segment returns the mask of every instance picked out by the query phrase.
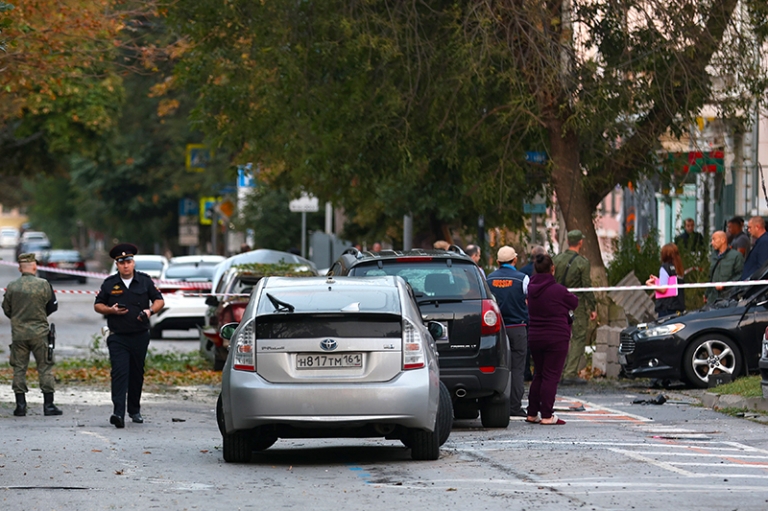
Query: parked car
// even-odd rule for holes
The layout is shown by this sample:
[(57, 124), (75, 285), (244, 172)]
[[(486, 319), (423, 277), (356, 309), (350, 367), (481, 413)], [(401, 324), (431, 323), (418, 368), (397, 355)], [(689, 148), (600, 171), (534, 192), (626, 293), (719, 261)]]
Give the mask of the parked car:
[(185, 296), (185, 294), (205, 294), (210, 291), (210, 286), (204, 288), (200, 285), (210, 284), (217, 265), (226, 258), (216, 255), (193, 255), (175, 257), (170, 260), (168, 266), (160, 277), (162, 282), (157, 286), (163, 295), (164, 307), (156, 314), (150, 315), (150, 334), (152, 338), (162, 338), (163, 330), (189, 330), (204, 325), (206, 309), (205, 296)]
[(17, 259), (19, 255), (25, 253), (34, 253), (37, 261), (41, 261), (45, 252), (51, 249), (50, 242), (46, 241), (22, 241), (17, 245), (16, 252)]
[(20, 235), (18, 229), (13, 227), (3, 227), (0, 231), (0, 248), (15, 248), (18, 244), (20, 240)]
[(217, 420), (223, 439), (223, 457), (226, 462), (248, 462), (254, 451), (266, 450), (280, 438), (346, 437), (379, 437), (400, 441), (409, 448), (414, 460), (435, 460), (450, 433), (452, 417), (450, 394), (440, 380), (434, 336), (442, 337), (442, 325), (434, 321), (425, 326), (411, 290), (402, 278), (388, 277), (357, 279), (265, 277), (258, 282), (240, 325), (233, 323), (221, 327), (221, 336), (231, 339), (233, 348), (228, 357), (222, 377), (222, 388), (217, 405)]
[(768, 399), (768, 328), (767, 326), (763, 336), (762, 342), (761, 357), (759, 361), (759, 369), (761, 376), (761, 385), (763, 397)]
[(85, 261), (79, 251), (75, 250), (68, 250), (56, 249), (43, 252), (38, 265), (38, 276), (50, 281), (55, 280), (76, 280), (80, 283), (86, 283), (88, 277), (50, 271), (46, 271), (46, 268), (69, 270), (83, 272), (87, 271)]
[(455, 418), (460, 419), (476, 418), (479, 412), (483, 426), (507, 428), (510, 418), (510, 392), (509, 349), (500, 311), (479, 267), (455, 246), (451, 251), (427, 250), (361, 252), (354, 248), (346, 250), (328, 271), (329, 276), (353, 276), (370, 277), (390, 275), (401, 276), (412, 288), (422, 314), (425, 319), (441, 322), (445, 334), (437, 339), (441, 380), (451, 393)]
[(39, 231), (26, 231), (20, 236), (20, 241), (23, 242), (48, 243), (50, 243), (46, 233)]
[(224, 274), (213, 294), (206, 298), (205, 302), (209, 307), (206, 312), (205, 325), (200, 330), (201, 354), (212, 362), (214, 370), (222, 370), (229, 350), (229, 341), (219, 335), (219, 327), (230, 322), (239, 323), (249, 301), (249, 297), (255, 285), (266, 276), (316, 276), (316, 273), (304, 265), (264, 264), (252, 264), (231, 266)]
[[(619, 359), (624, 374), (630, 378), (643, 377), (665, 380), (683, 380), (696, 387), (703, 388), (710, 386), (710, 378), (714, 375), (729, 374), (732, 378), (758, 370), (761, 351), (761, 341), (768, 323), (768, 285), (756, 286), (735, 286), (721, 299), (698, 310), (627, 328), (621, 332)], [(750, 280), (762, 280), (768, 278), (768, 264), (750, 276)]]
[(228, 258), (219, 265), (212, 281), (213, 288), (216, 289), (222, 277), (227, 270), (234, 265), (253, 264), (288, 265), (292, 268), (313, 272), (317, 276), (317, 269), (314, 263), (300, 256), (287, 252), (278, 251), (269, 249), (259, 249), (235, 255)]
[[(138, 254), (134, 256), (135, 270), (143, 272), (147, 274), (154, 279), (159, 279), (166, 270), (169, 264), (168, 258), (160, 255), (144, 254)], [(110, 274), (113, 274), (117, 272), (117, 267), (114, 261), (110, 270)]]

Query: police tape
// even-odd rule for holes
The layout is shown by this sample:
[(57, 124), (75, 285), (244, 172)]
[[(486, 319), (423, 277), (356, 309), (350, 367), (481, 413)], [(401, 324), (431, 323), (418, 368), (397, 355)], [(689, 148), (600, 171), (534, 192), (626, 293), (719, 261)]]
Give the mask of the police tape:
[[(102, 280), (108, 277), (110, 274), (94, 272), (71, 270), (54, 267), (38, 265), (38, 272), (56, 273), (81, 277), (88, 277)], [(152, 279), (157, 286), (182, 286), (187, 289), (198, 289), (203, 290), (212, 288), (212, 282), (191, 282), (176, 280), (168, 280)], [(0, 261), (0, 264), (11, 266), (16, 266), (19, 264), (8, 261)]]
[(587, 292), (612, 292), (635, 291), (635, 290), (646, 291), (663, 290), (673, 288), (681, 289), (694, 288), (729, 287), (744, 287), (768, 285), (768, 280), (754, 280), (752, 281), (736, 281), (716, 282), (661, 285), (651, 286), (645, 285), (623, 286), (590, 287), (584, 288), (570, 288), (567, 290), (574, 293)]

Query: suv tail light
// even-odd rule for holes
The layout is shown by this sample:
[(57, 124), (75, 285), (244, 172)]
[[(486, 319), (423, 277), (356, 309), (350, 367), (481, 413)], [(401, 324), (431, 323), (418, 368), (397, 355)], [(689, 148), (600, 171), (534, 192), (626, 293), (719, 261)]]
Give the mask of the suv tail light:
[(250, 321), (239, 330), (235, 339), (230, 345), (233, 352), (233, 369), (243, 371), (256, 371), (256, 354), (254, 322)]
[(426, 361), (422, 337), (420, 333), (413, 324), (406, 320), (403, 320), (403, 370), (419, 369), (425, 367)]
[(500, 330), (502, 322), (501, 314), (497, 304), (494, 300), (487, 299), (482, 300), (481, 335), (492, 335), (498, 333)]

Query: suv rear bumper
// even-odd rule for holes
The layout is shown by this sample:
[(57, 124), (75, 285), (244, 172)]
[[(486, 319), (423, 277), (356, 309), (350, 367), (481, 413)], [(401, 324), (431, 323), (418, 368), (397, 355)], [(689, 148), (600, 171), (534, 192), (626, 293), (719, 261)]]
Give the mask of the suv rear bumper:
[(476, 368), (441, 368), (440, 380), (446, 385), (453, 399), (460, 398), (478, 398), (491, 396), (495, 394), (501, 394), (507, 389), (510, 378), (510, 370), (506, 367), (497, 367), (493, 373), (484, 373)]

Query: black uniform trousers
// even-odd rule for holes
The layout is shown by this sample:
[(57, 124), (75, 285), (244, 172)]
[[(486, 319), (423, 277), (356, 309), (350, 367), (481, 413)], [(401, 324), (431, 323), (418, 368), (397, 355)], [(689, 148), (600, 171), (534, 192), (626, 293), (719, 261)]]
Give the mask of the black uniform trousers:
[(126, 393), (128, 414), (140, 413), (140, 402), (144, 377), (144, 365), (150, 339), (149, 331), (143, 331), (134, 333), (111, 333), (107, 341), (111, 365), (111, 391), (114, 414), (124, 418), (126, 410)]

